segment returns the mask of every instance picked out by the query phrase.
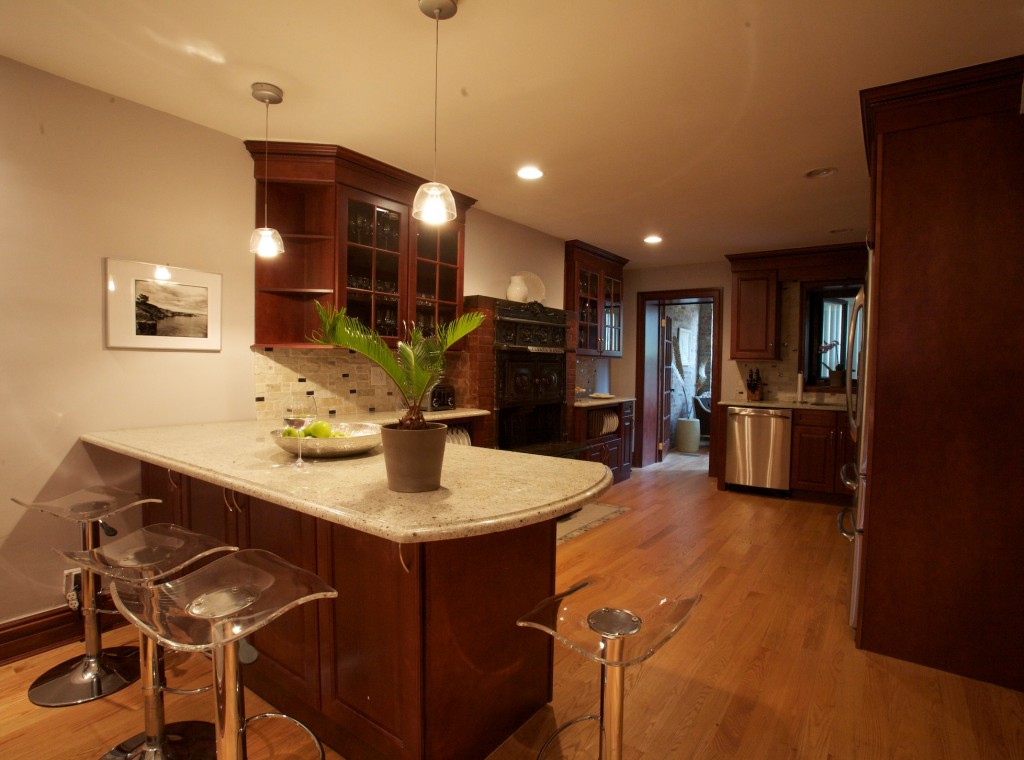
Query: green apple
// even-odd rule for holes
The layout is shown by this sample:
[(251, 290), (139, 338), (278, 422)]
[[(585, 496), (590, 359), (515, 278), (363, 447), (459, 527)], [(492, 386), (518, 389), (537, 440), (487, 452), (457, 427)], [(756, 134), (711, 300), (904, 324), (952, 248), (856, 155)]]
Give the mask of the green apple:
[(331, 423), (321, 420), (314, 422), (305, 428), (303, 432), (305, 436), (319, 438), (330, 438), (333, 431)]
[(293, 428), (287, 427), (281, 430), (281, 437), (299, 437), (300, 434)]

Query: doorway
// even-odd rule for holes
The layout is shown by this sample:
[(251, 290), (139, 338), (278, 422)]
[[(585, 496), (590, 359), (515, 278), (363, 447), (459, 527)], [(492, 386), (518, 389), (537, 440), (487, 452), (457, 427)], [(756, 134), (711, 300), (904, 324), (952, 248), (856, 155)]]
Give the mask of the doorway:
[(682, 435), (687, 449), (692, 448), (690, 436), (699, 429), (699, 452), (708, 452), (708, 475), (716, 476), (720, 465), (713, 441), (721, 434), (714, 410), (720, 398), (721, 372), (720, 361), (723, 292), (721, 288), (638, 292), (636, 384), (637, 408), (633, 466), (641, 467), (661, 461), (678, 442), (677, 436)]

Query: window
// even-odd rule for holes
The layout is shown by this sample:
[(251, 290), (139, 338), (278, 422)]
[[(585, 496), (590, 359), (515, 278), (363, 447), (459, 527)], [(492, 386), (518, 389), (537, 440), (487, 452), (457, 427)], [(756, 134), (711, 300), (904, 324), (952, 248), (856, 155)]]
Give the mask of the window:
[(804, 283), (802, 287), (804, 294), (804, 341), (802, 347), (802, 360), (800, 365), (803, 369), (805, 386), (830, 386), (840, 384), (833, 381), (833, 371), (850, 370), (852, 379), (856, 381), (858, 355), (854, 352), (853, 367), (845, 367), (848, 338), (848, 324), (855, 297), (860, 287), (860, 283)]

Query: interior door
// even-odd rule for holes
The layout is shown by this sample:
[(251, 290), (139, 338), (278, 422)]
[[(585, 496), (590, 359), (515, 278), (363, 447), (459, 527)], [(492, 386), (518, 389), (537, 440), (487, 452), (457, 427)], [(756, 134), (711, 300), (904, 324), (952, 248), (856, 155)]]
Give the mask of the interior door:
[(672, 408), (672, 383), (673, 361), (672, 339), (673, 333), (671, 317), (665, 315), (663, 303), (660, 307), (659, 336), (659, 365), (660, 369), (658, 394), (659, 402), (659, 438), (656, 461), (661, 462), (671, 447), (671, 438), (673, 421)]

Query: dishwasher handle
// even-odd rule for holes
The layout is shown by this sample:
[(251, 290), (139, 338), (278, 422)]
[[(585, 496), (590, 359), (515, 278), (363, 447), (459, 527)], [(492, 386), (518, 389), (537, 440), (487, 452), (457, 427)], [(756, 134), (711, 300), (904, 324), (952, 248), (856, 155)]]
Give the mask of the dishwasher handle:
[(755, 416), (768, 417), (791, 418), (792, 414), (792, 410), (784, 409), (750, 408), (749, 407), (728, 407), (728, 414), (731, 416)]

